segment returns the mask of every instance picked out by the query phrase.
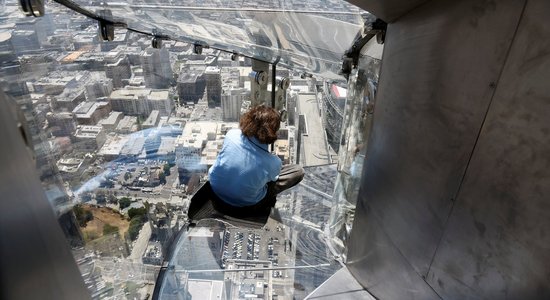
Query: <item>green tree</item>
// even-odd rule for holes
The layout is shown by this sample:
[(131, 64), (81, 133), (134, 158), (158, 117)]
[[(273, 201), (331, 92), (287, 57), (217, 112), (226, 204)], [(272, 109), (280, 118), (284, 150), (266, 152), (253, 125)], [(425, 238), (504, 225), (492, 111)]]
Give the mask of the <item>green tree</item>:
[(140, 215), (142, 216), (136, 216), (130, 220), (130, 222), (128, 232), (129, 237), (132, 241), (136, 239), (138, 235), (140, 230), (145, 222), (147, 221), (147, 217), (144, 215)]
[(166, 184), (166, 177), (165, 173), (161, 172), (159, 174), (159, 180), (160, 184)]
[(170, 176), (171, 174), (170, 170), (170, 166), (169, 164), (165, 164), (163, 167), (164, 173), (166, 176)]
[(73, 207), (73, 211), (75, 215), (76, 219), (79, 224), (80, 227), (86, 227), (87, 223), (92, 220), (93, 220), (93, 215), (91, 211), (90, 210), (86, 210), (82, 205), (78, 204)]
[(118, 200), (119, 206), (121, 210), (130, 206), (131, 202), (132, 202), (130, 198), (126, 197), (124, 197)]
[(115, 233), (116, 233), (120, 230), (119, 229), (117, 226), (113, 226), (107, 223), (103, 226), (103, 235), (109, 235)]
[(106, 195), (107, 194), (103, 191), (100, 190), (96, 192), (96, 200), (97, 204), (105, 204), (107, 199)]
[(128, 211), (128, 215), (130, 219), (132, 219), (137, 216), (147, 215), (147, 209), (144, 207), (140, 207), (142, 208), (130, 208)]

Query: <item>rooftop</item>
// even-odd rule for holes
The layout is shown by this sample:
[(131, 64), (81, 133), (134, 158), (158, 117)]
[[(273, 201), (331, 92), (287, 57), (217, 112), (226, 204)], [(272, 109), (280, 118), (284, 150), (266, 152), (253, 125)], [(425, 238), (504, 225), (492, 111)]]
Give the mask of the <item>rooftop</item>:
[(169, 98), (169, 92), (166, 90), (152, 90), (150, 93), (148, 98), (151, 100), (165, 100)]
[(110, 98), (115, 99), (136, 99), (140, 96), (146, 96), (150, 94), (151, 93), (151, 89), (141, 88), (133, 88), (131, 89), (123, 89), (115, 90), (111, 93)]
[(111, 111), (108, 117), (100, 121), (98, 125), (108, 125), (106, 126), (112, 125), (114, 126), (117, 122), (121, 115), (123, 115), (123, 112)]
[(127, 135), (109, 135), (105, 143), (98, 153), (98, 155), (103, 156), (118, 156), (126, 143), (127, 143), (131, 136)]
[(101, 126), (83, 125), (79, 125), (75, 134), (75, 137), (89, 138), (90, 137), (96, 137), (102, 132), (102, 128)]
[(207, 66), (205, 70), (205, 74), (220, 74), (221, 71), (219, 67), (215, 66)]
[(75, 107), (76, 108), (72, 111), (76, 116), (78, 118), (90, 118), (92, 115), (96, 110), (109, 105), (109, 102), (102, 101), (98, 102), (93, 102), (87, 101), (81, 103)]
[(157, 124), (159, 117), (159, 111), (157, 110), (153, 110), (148, 117), (143, 123), (143, 126), (154, 126)]

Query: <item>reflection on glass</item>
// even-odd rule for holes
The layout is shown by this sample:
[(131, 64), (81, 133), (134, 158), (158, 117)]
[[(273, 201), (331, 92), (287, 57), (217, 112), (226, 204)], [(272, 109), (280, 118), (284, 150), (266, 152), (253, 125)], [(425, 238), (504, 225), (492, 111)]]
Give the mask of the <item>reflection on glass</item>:
[[(365, 109), (362, 97), (373, 96), (377, 63), (364, 58), (349, 91), (338, 74), (342, 52), (349, 46), (362, 25), (361, 11), (340, 1), (295, 2), (258, 3), (234, 2), (167, 3), (133, 1), (129, 3), (76, 1), (91, 10), (111, 9), (113, 19), (122, 18), (131, 28), (175, 37), (179, 41), (163, 41), (163, 49), (152, 49), (150, 37), (117, 28), (114, 41), (98, 41), (98, 23), (50, 2), (43, 18), (23, 18), (16, 1), (4, 1), (0, 6), (0, 87), (16, 101), (29, 128), (37, 170), (48, 198), (66, 235), (84, 280), (94, 299), (143, 299), (153, 295), (156, 283), (162, 299), (204, 298), (200, 291), (212, 291), (233, 300), (255, 294), (266, 298), (303, 299), (342, 266), (331, 253), (334, 232), (339, 237), (340, 215), (351, 210), (341, 199), (352, 199), (365, 147), (352, 153), (366, 141), (360, 135), (369, 122), (362, 119)], [(301, 163), (307, 174), (302, 183), (278, 197), (277, 210), (264, 229), (235, 228), (215, 220), (203, 221), (197, 228), (186, 230), (186, 213), (191, 196), (206, 179), (207, 169), (215, 160), (227, 131), (238, 126), (239, 116), (250, 107), (252, 62), (249, 58), (231, 55), (211, 48), (197, 54), (193, 52), (193, 43), (204, 44), (272, 62), (279, 59), (276, 76), (290, 78), (290, 86), (285, 94), (288, 117), (272, 150), (285, 163)], [(336, 185), (337, 206), (332, 198), (338, 172), (342, 172)], [(302, 76), (304, 71), (322, 75), (315, 78)], [(344, 137), (350, 142), (345, 145), (338, 143)]]
[(368, 55), (361, 55), (358, 68), (353, 70), (348, 83), (349, 87), (345, 106), (342, 110), (344, 115), (341, 130), (338, 161), (338, 174), (333, 201), (334, 205), (332, 210), (328, 228), (328, 233), (330, 237), (329, 243), (336, 255), (341, 256), (344, 261), (346, 256), (345, 249), (345, 243), (350, 233), (362, 175), (362, 171), (365, 160), (368, 139), (372, 122), (376, 89), (380, 64), (381, 46), (371, 42), (364, 47), (373, 49), (375, 57)]
[(215, 220), (204, 220), (188, 231), (182, 233), (162, 280), (161, 299), (185, 299), (186, 295), (198, 300), (212, 293), (222, 298), (237, 299), (255, 296), (270, 299), (303, 299), (342, 266), (336, 261), (326, 245), (326, 239), (323, 226), (327, 223), (331, 207), (331, 195), (324, 191), (332, 191), (336, 172), (336, 165), (329, 166), (305, 167), (305, 179), (297, 186), (278, 195), (276, 210), (263, 229), (250, 229), (237, 227)]
[(131, 28), (146, 32), (167, 36), (191, 43), (196, 43), (244, 55), (272, 63), (277, 62), (283, 66), (294, 70), (316, 74), (326, 78), (340, 79), (338, 72), (341, 66), (341, 58), (363, 25), (365, 12), (343, 1), (307, 1), (269, 1), (260, 3), (247, 1), (188, 1), (184, 3), (171, 1), (132, 1), (128, 3), (105, 1), (100, 3), (78, 0), (75, 2), (107, 19), (126, 23)]

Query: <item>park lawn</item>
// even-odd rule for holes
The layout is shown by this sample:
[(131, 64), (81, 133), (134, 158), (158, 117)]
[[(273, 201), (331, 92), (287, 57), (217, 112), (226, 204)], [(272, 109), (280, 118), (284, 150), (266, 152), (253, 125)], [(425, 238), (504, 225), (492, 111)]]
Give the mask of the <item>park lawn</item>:
[(106, 207), (95, 207), (88, 205), (83, 205), (84, 210), (90, 210), (94, 216), (93, 220), (89, 221), (85, 227), (81, 228), (84, 238), (87, 241), (93, 240), (99, 238), (103, 236), (103, 226), (107, 224), (118, 227), (119, 231), (120, 237), (124, 237), (125, 234), (128, 230), (130, 222), (125, 217), (120, 215), (118, 212)]

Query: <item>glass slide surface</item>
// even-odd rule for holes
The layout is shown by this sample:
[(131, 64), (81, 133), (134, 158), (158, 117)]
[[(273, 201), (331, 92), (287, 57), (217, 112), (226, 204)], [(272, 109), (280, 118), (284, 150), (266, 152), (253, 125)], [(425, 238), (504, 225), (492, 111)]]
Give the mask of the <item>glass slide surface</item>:
[(338, 79), (342, 55), (351, 45), (355, 37), (361, 30), (367, 13), (345, 1), (333, 0), (300, 1), (296, 0), (276, 1), (236, 1), (232, 0), (190, 1), (155, 0), (101, 1), (75, 0), (78, 5), (109, 20), (126, 23), (128, 27), (142, 31), (170, 37), (178, 40), (205, 45), (272, 63), (277, 62), (283, 66), (298, 71), (316, 74), (326, 78)]
[[(357, 190), (357, 172), (348, 160), (357, 153), (364, 156), (364, 147), (357, 152), (354, 147), (364, 143), (360, 110), (366, 106), (366, 82), (375, 88), (376, 75), (354, 76), (361, 79), (352, 92), (356, 110), (347, 110), (348, 87), (337, 73), (343, 51), (350, 46), (362, 23), (362, 12), (340, 1), (293, 2), (166, 2), (76, 2), (92, 11), (111, 9), (113, 18), (119, 18), (133, 28), (149, 32), (155, 30), (178, 40), (164, 40), (162, 49), (151, 48), (151, 37), (121, 28), (116, 28), (114, 41), (104, 42), (98, 39), (98, 23), (53, 2), (47, 3), (46, 15), (40, 18), (25, 18), (14, 0), (0, 1), (0, 87), (21, 110), (21, 120), (29, 129), (38, 176), (62, 228), (93, 299), (151, 299), (156, 289), (160, 299), (205, 299), (204, 291), (230, 299), (254, 298), (277, 299), (303, 299), (341, 267), (342, 226), (349, 224), (350, 206), (345, 198)], [(227, 131), (238, 126), (239, 116), (250, 107), (252, 61), (243, 56), (231, 60), (231, 54), (218, 49), (233, 51), (272, 62), (280, 57), (276, 76), (290, 78), (290, 87), (285, 92), (288, 119), (283, 123), (273, 150), (284, 163), (300, 163), (307, 173), (302, 183), (278, 196), (276, 211), (263, 229), (238, 228), (216, 221), (203, 221), (194, 228), (187, 229), (187, 212), (191, 197), (207, 177), (207, 170), (215, 161)], [(339, 179), (341, 194), (334, 198), (339, 171), (352, 174), (353, 180)], [(192, 51), (196, 41), (213, 46), (198, 54)], [(353, 141), (353, 146), (341, 146), (342, 134)], [(327, 76), (301, 76), (304, 71)], [(338, 159), (347, 161), (337, 168)], [(228, 268), (248, 271), (227, 272)]]

